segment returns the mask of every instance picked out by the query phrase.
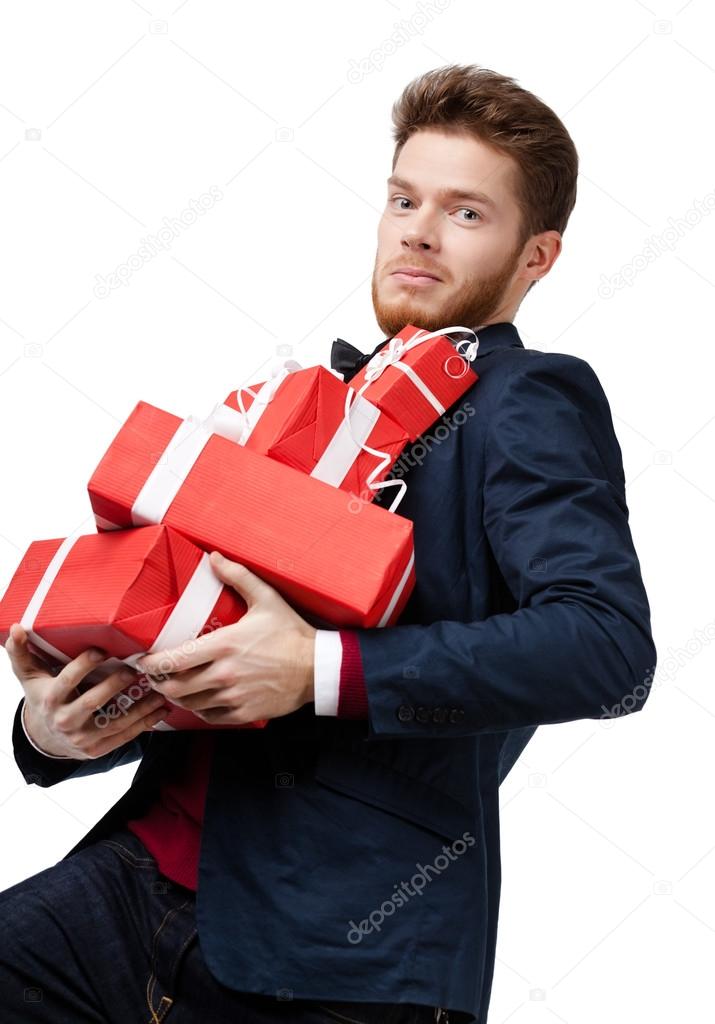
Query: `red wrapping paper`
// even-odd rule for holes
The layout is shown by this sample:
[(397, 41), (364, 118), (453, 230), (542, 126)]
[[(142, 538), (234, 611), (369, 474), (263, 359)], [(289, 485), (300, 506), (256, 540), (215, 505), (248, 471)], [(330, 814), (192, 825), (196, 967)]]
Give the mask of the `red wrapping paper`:
[[(122, 666), (120, 662), (132, 655), (148, 653), (160, 635), (190, 582), (206, 554), (176, 531), (161, 525), (81, 536), (75, 539), (28, 627), (29, 648), (51, 668), (59, 668), (92, 646), (106, 651), (108, 660), (83, 678), (77, 688), (80, 694)], [(62, 545), (63, 538), (31, 542), (0, 603), (0, 642), (5, 646), (12, 623), (22, 621), (50, 563)], [(246, 612), (246, 603), (233, 588), (218, 583), (190, 602), (189, 616), (181, 615), (181, 622), (194, 620), (190, 633), (170, 645), (162, 644), (160, 649), (180, 647), (183, 642), (238, 621)], [(175, 704), (155, 729), (262, 728), (268, 720), (242, 724), (210, 724)], [(104, 723), (116, 718), (150, 689), (146, 676), (137, 672), (137, 678), (104, 706)], [(66, 660), (56, 657), (47, 645), (66, 656)]]
[[(478, 375), (450, 341), (444, 335), (417, 345), (403, 355), (400, 361), (412, 368), (438, 401), (444, 412), (478, 380)], [(442, 413), (423, 394), (406, 373), (393, 365), (385, 368), (379, 376), (365, 387), (362, 395), (402, 426), (408, 435), (409, 440), (413, 441), (428, 429)], [(350, 384), (355, 390), (360, 390), (366, 382), (368, 369), (367, 364), (351, 379)], [(395, 337), (408, 342), (420, 328), (408, 324)]]
[(317, 625), (366, 628), (396, 622), (415, 584), (412, 521), (370, 503), (360, 502), (350, 494), (217, 435), (209, 435), (183, 482), (177, 470), (176, 452), (181, 453), (183, 442), (174, 453), (168, 447), (173, 438), (184, 438), (181, 418), (140, 401), (119, 431), (89, 481), (88, 490), (99, 530), (145, 525), (146, 521), (134, 506), (154, 467), (168, 475), (179, 489), (159, 519), (207, 551), (216, 549), (228, 558), (242, 563), (274, 587), (306, 617), (318, 616)]
[[(338, 451), (336, 432), (343, 429), (346, 395), (352, 391), (352, 403), (356, 402), (354, 390), (321, 365), (290, 372), (279, 386), (245, 441), (245, 448), (274, 459), (349, 492), (372, 500), (379, 491), (367, 488), (367, 478), (383, 460), (360, 449), (357, 444), (350, 445), (351, 466)], [(354, 436), (361, 436), (362, 425), (376, 420), (368, 433), (365, 427), (365, 444), (384, 453), (389, 457), (380, 471), (373, 478), (373, 484), (383, 480), (408, 441), (407, 433), (389, 416), (365, 399), (350, 407)], [(236, 390), (227, 395), (224, 404), (236, 411), (240, 411)], [(244, 410), (248, 410), (255, 399), (247, 389), (241, 389)], [(257, 393), (263, 384), (251, 385), (251, 391)]]

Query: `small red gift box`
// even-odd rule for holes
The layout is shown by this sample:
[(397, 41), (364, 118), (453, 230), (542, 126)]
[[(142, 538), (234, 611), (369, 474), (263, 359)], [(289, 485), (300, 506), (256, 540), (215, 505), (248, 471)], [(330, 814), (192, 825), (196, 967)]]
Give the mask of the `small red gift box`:
[[(402, 426), (412, 442), (432, 425), (438, 417), (478, 380), (478, 374), (470, 367), (468, 359), (443, 335), (466, 330), (462, 328), (451, 328), (438, 337), (412, 325), (407, 325), (382, 348), (372, 358), (351, 380), (351, 386)], [(424, 335), (425, 341), (417, 340)]]
[[(220, 627), (236, 622), (247, 612), (244, 600), (213, 573), (207, 554), (176, 531), (163, 525), (32, 542), (0, 602), (0, 641), (4, 646), (13, 622), (21, 623), (27, 631), (29, 648), (49, 666), (59, 668), (92, 646), (107, 651), (107, 659), (81, 680), (76, 690), (83, 692), (126, 663), (131, 667), (145, 654), (178, 647)], [(95, 718), (98, 729), (125, 712), (127, 708), (150, 690), (146, 675), (138, 674), (136, 680), (110, 700)], [(209, 724), (187, 710), (175, 705), (153, 729), (264, 728), (267, 719), (245, 724)]]
[(394, 624), (415, 585), (412, 521), (370, 503), (361, 503), (350, 494), (211, 432), (202, 422), (190, 417), (185, 420), (140, 401), (119, 431), (89, 481), (88, 490), (99, 530), (114, 529), (164, 522), (207, 551), (215, 550), (247, 567), (277, 589), (290, 604), (331, 626), (364, 628)]
[[(304, 369), (291, 361), (286, 361), (286, 366), (271, 380), (229, 393), (223, 404), (210, 419), (215, 432), (236, 440), (250, 450), (267, 456), (341, 489), (371, 501), (380, 488), (373, 486), (383, 480), (408, 441), (407, 433), (390, 417), (321, 365)], [(344, 409), (349, 398), (350, 404), (347, 418)], [(365, 451), (363, 444), (373, 450)]]

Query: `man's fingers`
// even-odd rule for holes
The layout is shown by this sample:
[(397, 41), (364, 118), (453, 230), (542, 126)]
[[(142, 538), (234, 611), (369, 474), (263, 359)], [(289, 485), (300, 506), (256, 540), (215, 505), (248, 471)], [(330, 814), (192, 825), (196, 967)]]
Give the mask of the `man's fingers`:
[(91, 647), (67, 663), (54, 679), (57, 684), (56, 695), (62, 704), (71, 696), (78, 685), (90, 672), (97, 668), (100, 663), (107, 658), (106, 653)]
[(123, 690), (129, 690), (128, 696), (133, 700), (153, 691), (147, 682), (139, 684), (140, 676), (128, 666), (117, 669), (95, 684), (88, 687), (78, 699), (80, 706), (88, 713), (105, 704)]
[(126, 731), (133, 729), (136, 723), (147, 716), (161, 711), (160, 718), (168, 714), (164, 699), (158, 694), (151, 693), (130, 705), (120, 704), (113, 704), (107, 712), (101, 711), (89, 722), (88, 728), (97, 734), (97, 742), (103, 736), (123, 737)]
[(28, 647), (28, 633), (20, 624), (15, 623), (11, 625), (8, 639), (5, 644), (5, 648), (11, 660), (15, 674), (19, 677), (27, 679), (39, 673), (47, 673), (47, 667), (31, 653)]
[(109, 734), (109, 729), (103, 730), (97, 728), (97, 733), (106, 736), (106, 741), (99, 741), (98, 745), (93, 747), (89, 757), (94, 758), (100, 757), (122, 744), (130, 741), (142, 732), (150, 729), (168, 715), (166, 708), (148, 710), (144, 700), (138, 705), (143, 714), (134, 716), (127, 725), (126, 721), (120, 734), (121, 744), (117, 744), (117, 731)]
[(223, 653), (223, 642), (216, 634), (222, 631), (216, 630), (205, 634), (176, 648), (145, 655), (137, 663), (137, 669), (150, 675), (159, 677), (185, 671), (191, 668), (195, 668), (212, 662)]

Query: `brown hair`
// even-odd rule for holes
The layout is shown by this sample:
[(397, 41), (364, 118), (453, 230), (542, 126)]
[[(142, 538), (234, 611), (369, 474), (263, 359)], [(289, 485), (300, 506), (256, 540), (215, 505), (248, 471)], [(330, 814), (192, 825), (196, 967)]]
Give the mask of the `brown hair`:
[(578, 155), (572, 139), (558, 116), (536, 96), (517, 85), (514, 79), (477, 65), (452, 64), (426, 72), (410, 82), (392, 108), (393, 138), (396, 144), (392, 165), (393, 172), (402, 147), (411, 135), (421, 129), (431, 128), (446, 132), (468, 133), (513, 159), (517, 166), (514, 184), (515, 196), (522, 215), (519, 248), (533, 235), (546, 230), (555, 230), (563, 234), (576, 200), (578, 165)]

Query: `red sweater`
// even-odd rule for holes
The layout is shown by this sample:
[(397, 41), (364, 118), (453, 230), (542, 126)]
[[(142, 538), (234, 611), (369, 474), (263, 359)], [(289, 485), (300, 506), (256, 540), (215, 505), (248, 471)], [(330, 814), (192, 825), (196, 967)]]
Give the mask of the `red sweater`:
[[(139, 838), (156, 861), (160, 872), (173, 881), (195, 891), (198, 883), (198, 866), (205, 799), (216, 732), (209, 730), (196, 730), (186, 763), (178, 767), (176, 776), (161, 781), (159, 797), (140, 818), (131, 819), (125, 824)], [(340, 630), (343, 650), (340, 673), (338, 717), (353, 718), (368, 718), (367, 696), (357, 635), (354, 631)]]

